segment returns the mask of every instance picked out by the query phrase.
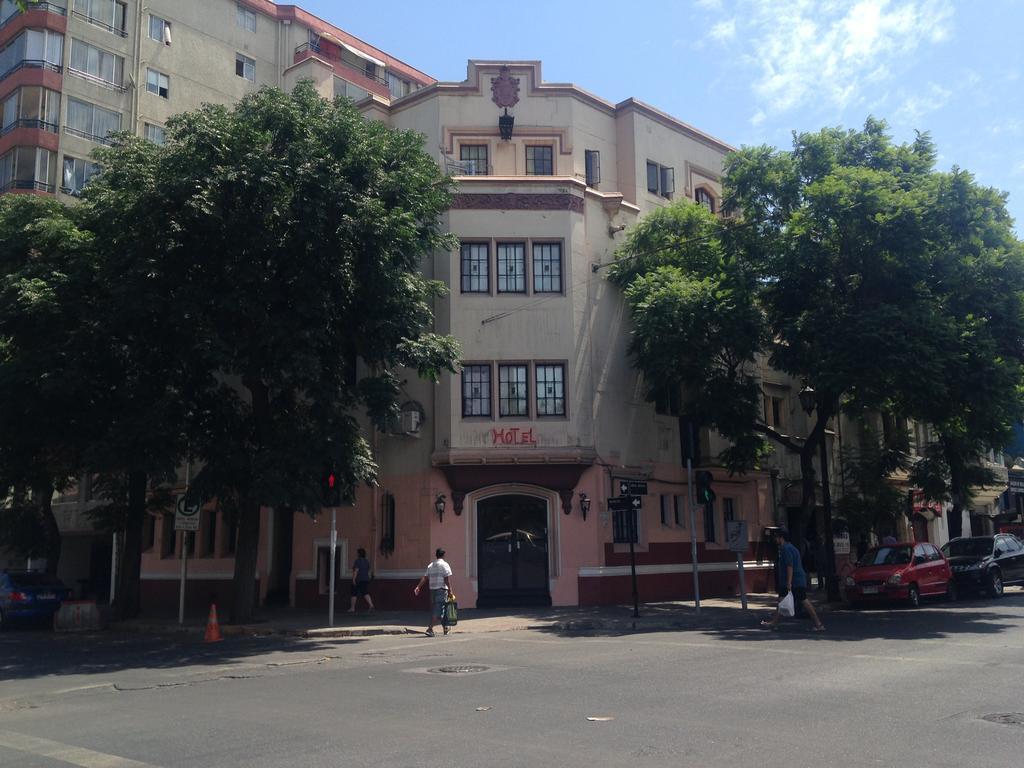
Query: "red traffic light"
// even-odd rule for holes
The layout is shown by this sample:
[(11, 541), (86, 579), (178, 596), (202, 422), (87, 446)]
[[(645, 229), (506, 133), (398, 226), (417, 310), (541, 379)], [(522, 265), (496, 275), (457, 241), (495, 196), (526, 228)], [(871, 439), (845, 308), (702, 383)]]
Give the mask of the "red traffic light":
[(330, 473), (327, 478), (327, 482), (328, 488), (334, 490), (336, 483), (336, 477), (334, 473)]

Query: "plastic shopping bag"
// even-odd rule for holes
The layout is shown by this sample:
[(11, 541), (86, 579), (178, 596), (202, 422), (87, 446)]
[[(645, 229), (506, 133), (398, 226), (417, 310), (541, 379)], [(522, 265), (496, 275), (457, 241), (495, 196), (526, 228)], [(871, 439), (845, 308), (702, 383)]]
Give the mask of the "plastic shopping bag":
[(454, 594), (450, 594), (444, 608), (444, 625), (449, 627), (457, 625), (458, 621), (458, 604)]
[(791, 591), (779, 602), (778, 607), (780, 615), (784, 617), (793, 617), (795, 614), (795, 604), (792, 592)]

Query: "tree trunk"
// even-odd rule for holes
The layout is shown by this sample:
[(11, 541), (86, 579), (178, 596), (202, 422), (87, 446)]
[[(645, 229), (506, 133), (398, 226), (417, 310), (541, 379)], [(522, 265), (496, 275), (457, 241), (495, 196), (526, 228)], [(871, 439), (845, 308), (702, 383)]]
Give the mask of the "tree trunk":
[(960, 470), (958, 465), (947, 459), (950, 469), (950, 487), (952, 504), (947, 522), (947, 526), (950, 539), (956, 538), (963, 535), (962, 522), (963, 501), (966, 497), (966, 490), (963, 474)]
[(260, 503), (252, 497), (244, 497), (240, 502), (237, 541), (234, 564), (233, 585), (233, 597), (230, 615), (233, 623), (240, 623), (251, 619), (257, 604), (256, 583), (260, 525)]
[(118, 619), (136, 618), (141, 613), (141, 592), (140, 587), (142, 543), (142, 536), (146, 512), (146, 495), (148, 484), (148, 474), (143, 471), (130, 471), (128, 477), (128, 505), (123, 547), (117, 578), (117, 585), (114, 610)]
[(32, 501), (37, 513), (45, 539), (46, 572), (51, 575), (57, 575), (62, 549), (62, 540), (61, 533), (52, 509), (52, 501), (54, 490), (53, 482), (45, 481), (33, 486), (32, 491)]
[(816, 502), (816, 474), (813, 463), (816, 443), (809, 438), (800, 452), (802, 495), (800, 531), (790, 531), (791, 536), (798, 535), (803, 536), (803, 529), (807, 524), (808, 520), (813, 519)]

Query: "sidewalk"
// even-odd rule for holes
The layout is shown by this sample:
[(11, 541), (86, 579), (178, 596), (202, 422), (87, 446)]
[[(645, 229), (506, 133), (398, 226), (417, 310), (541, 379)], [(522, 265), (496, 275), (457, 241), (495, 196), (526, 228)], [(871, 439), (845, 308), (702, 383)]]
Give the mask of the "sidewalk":
[[(460, 620), (454, 631), (461, 634), (529, 630), (569, 633), (580, 632), (623, 632), (715, 628), (754, 625), (774, 607), (777, 599), (774, 594), (753, 594), (748, 596), (748, 610), (743, 611), (739, 597), (701, 600), (701, 613), (697, 615), (692, 601), (675, 601), (640, 604), (640, 618), (633, 618), (632, 606), (520, 608), (490, 610), (460, 609)], [(327, 626), (326, 612), (313, 613), (284, 608), (261, 611), (253, 622), (240, 625), (221, 624), (224, 637), (239, 636), (284, 635), (317, 639), (387, 635), (422, 634), (426, 627), (427, 611), (384, 611), (350, 614), (343, 611), (336, 613), (333, 627)], [(115, 631), (167, 634), (177, 633), (203, 633), (205, 624), (195, 620), (189, 620), (182, 627), (173, 619), (143, 619), (114, 623), (110, 628)], [(828, 613), (832, 607), (816, 600), (820, 613)]]

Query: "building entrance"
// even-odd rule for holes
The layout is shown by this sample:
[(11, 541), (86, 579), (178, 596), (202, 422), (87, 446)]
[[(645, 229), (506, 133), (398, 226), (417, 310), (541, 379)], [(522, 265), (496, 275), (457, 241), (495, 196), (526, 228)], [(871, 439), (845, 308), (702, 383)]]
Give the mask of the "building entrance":
[(527, 495), (509, 494), (487, 498), (477, 502), (478, 558), (478, 607), (537, 605), (547, 606), (551, 604), (548, 576), (549, 561), (548, 546), (548, 503), (543, 499)]

